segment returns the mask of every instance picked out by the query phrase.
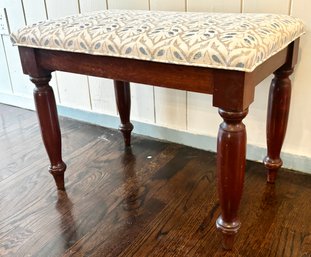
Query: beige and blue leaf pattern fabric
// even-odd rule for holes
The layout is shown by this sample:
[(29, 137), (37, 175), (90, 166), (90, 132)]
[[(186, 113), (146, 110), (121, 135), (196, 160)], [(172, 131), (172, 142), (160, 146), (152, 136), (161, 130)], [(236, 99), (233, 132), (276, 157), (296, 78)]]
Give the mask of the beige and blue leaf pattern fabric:
[(269, 14), (241, 14), (219, 13), (193, 13), (125, 10), (107, 10), (80, 15), (69, 16), (61, 19), (44, 21), (23, 28), (16, 32), (11, 34), (11, 40), (15, 45), (29, 47), (75, 52), (96, 55), (112, 56), (167, 63), (235, 70), (250, 72), (270, 57), (286, 47), (290, 43), (299, 37), (304, 33), (304, 24), (298, 19), (287, 15)]

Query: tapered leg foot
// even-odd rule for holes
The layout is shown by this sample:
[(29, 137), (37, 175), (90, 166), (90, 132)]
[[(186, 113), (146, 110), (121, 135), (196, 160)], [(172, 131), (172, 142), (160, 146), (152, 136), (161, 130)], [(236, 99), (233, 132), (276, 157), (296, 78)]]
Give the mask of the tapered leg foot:
[(64, 191), (65, 189), (64, 177), (64, 173), (66, 169), (66, 165), (63, 161), (56, 166), (50, 166), (49, 168), (49, 172), (52, 174), (56, 184), (58, 190), (60, 190)]
[(119, 126), (119, 130), (121, 131), (123, 135), (124, 141), (125, 146), (127, 147), (131, 146), (131, 133), (134, 127), (133, 127), (132, 123), (125, 123), (127, 124), (122, 124)]
[(247, 110), (240, 112), (232, 112), (219, 109), (219, 113), (225, 121), (221, 124), (219, 128), (217, 150), (217, 177), (218, 189), (221, 211), (221, 216), (216, 220), (216, 225), (223, 235), (223, 245), (224, 249), (228, 250), (232, 249), (234, 238), (240, 227), (240, 222), (238, 218), (238, 211), (243, 189), (246, 157), (246, 130), (242, 120), (247, 114)]
[(129, 82), (121, 81), (114, 80), (115, 95), (116, 99), (117, 107), (119, 112), (121, 123), (120, 127), (119, 125), (119, 130), (122, 132), (124, 139), (125, 146), (130, 146), (131, 144), (131, 133), (133, 129), (133, 126), (130, 120), (131, 96), (130, 91), (130, 86)]
[(216, 224), (216, 226), (219, 231), (221, 231), (223, 237), (222, 240), (222, 245), (225, 250), (230, 250), (233, 248), (235, 236), (237, 233), (241, 225), (240, 221), (235, 221), (228, 223), (224, 222), (222, 218), (222, 216), (221, 216), (217, 219)]
[(291, 91), (291, 82), (289, 78), (293, 71), (292, 69), (281, 68), (274, 73), (275, 77), (273, 79), (271, 83), (269, 95), (268, 109), (267, 118), (267, 155), (264, 159), (264, 163), (267, 169), (267, 183), (274, 183), (277, 176), (277, 172), (281, 167), (283, 163), (280, 157), (281, 150), (285, 136), (286, 132), (288, 118), (290, 105)]
[(49, 172), (53, 175), (55, 181), (57, 186), (57, 189), (61, 190), (65, 190), (64, 181), (64, 173), (66, 169), (66, 166), (62, 159), (61, 144), (61, 135), (58, 118), (55, 100), (53, 90), (49, 85), (51, 75), (43, 77), (30, 77), (31, 81), (36, 85), (36, 89), (34, 91), (34, 95), (35, 103), (39, 121), (43, 141), (50, 160)]
[(266, 156), (263, 161), (265, 166), (266, 166), (267, 170), (267, 182), (270, 183), (275, 183), (277, 176), (277, 172), (278, 170), (283, 164), (282, 160), (280, 158), (276, 159), (271, 159), (267, 156)]

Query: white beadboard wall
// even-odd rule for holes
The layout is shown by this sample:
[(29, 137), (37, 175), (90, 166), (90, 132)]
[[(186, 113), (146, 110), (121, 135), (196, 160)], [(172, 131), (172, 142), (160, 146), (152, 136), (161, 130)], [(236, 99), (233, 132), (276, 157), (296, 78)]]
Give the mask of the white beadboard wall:
[[(290, 14), (302, 18), (307, 26), (307, 34), (302, 37), (298, 64), (294, 76), (292, 76), (293, 86), (291, 109), (287, 134), (283, 149), (283, 158), (286, 167), (311, 173), (311, 119), (308, 114), (311, 109), (311, 102), (309, 98), (311, 91), (309, 84), (311, 80), (311, 73), (307, 71), (311, 64), (311, 36), (309, 32), (311, 25), (311, 17), (308, 12), (311, 8), (311, 0), (217, 0), (178, 0), (172, 1), (160, 0), (7, 0), (0, 0), (0, 8), (6, 8), (11, 30), (15, 30), (21, 26), (49, 18), (52, 19), (67, 15), (105, 9), (127, 9), (224, 12), (266, 12)], [(136, 123), (137, 132), (186, 144), (210, 150), (215, 150), (218, 127), (221, 121), (216, 108), (212, 107), (212, 101), (211, 96), (201, 94), (137, 84), (133, 83), (131, 88), (132, 92), (132, 108), (131, 117)], [(114, 97), (113, 85), (111, 80), (61, 72), (55, 72), (51, 82), (61, 114), (82, 119), (103, 125), (116, 126), (116, 120), (117, 112)], [(8, 35), (1, 35), (0, 42), (0, 102), (33, 109), (32, 96), (33, 86), (26, 76), (22, 74), (17, 48), (11, 45)], [(260, 160), (265, 153), (266, 142), (265, 135), (265, 124), (268, 92), (271, 79), (271, 75), (257, 87), (255, 100), (245, 121), (248, 133), (248, 158), (254, 160)], [(301, 116), (306, 113), (305, 118)]]

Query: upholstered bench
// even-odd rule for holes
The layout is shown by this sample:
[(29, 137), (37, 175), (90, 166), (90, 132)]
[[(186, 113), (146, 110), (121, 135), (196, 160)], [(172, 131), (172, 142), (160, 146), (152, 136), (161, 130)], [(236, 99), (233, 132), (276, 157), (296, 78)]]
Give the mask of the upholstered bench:
[(49, 84), (52, 72), (58, 70), (114, 79), (117, 106), (121, 117), (120, 129), (123, 133), (126, 147), (130, 145), (130, 135), (133, 127), (130, 121), (130, 94), (129, 81), (208, 94), (213, 94), (213, 105), (219, 108), (219, 113), (223, 119), (219, 129), (217, 151), (217, 172), (219, 198), (222, 213), (215, 223), (224, 235), (223, 245), (227, 250), (232, 247), (234, 236), (241, 225), (237, 215), (242, 192), (245, 166), (246, 132), (242, 119), (247, 115), (249, 106), (254, 99), (255, 85), (274, 72), (269, 98), (267, 129), (268, 154), (264, 161), (268, 171), (268, 182), (274, 182), (277, 170), (281, 167), (280, 153), (286, 130), (290, 101), (291, 83), (289, 79), (297, 60), (299, 37), (305, 32), (301, 20), (284, 15), (263, 14), (180, 13), (174, 12), (130, 11), (112, 10), (96, 12), (84, 15), (69, 16), (58, 20), (41, 22), (21, 29), (11, 35), (12, 42), (18, 46), (24, 73), (30, 75), (30, 79), (36, 86), (34, 96), (44, 143), (51, 162), (49, 169), (55, 179), (58, 189), (64, 190), (64, 174), (66, 167), (61, 155), (61, 137), (53, 91)]

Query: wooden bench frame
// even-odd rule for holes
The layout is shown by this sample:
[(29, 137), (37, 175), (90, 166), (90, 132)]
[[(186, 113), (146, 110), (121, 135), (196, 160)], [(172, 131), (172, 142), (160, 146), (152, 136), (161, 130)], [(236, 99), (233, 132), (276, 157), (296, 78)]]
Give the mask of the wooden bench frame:
[(219, 108), (219, 113), (223, 119), (219, 129), (217, 148), (217, 167), (218, 191), (221, 209), (221, 215), (216, 222), (216, 226), (223, 234), (223, 245), (225, 249), (232, 249), (234, 237), (240, 226), (240, 222), (238, 218), (238, 210), (242, 193), (245, 169), (246, 147), (246, 130), (242, 120), (247, 115), (249, 106), (254, 98), (255, 86), (269, 75), (275, 73), (270, 88), (267, 122), (267, 143), (268, 153), (264, 161), (268, 170), (267, 181), (274, 183), (276, 176), (276, 172), (282, 165), (280, 154), (286, 131), (289, 110), (291, 90), (291, 83), (289, 78), (297, 61), (299, 38), (288, 46), (259, 66), (252, 72), (246, 72), (198, 67), (153, 62), (131, 59), (40, 49), (25, 47), (19, 47), (20, 56), (24, 73), (30, 75), (30, 79), (36, 86), (34, 97), (43, 139), (51, 163), (49, 170), (55, 179), (58, 190), (64, 190), (64, 174), (66, 166), (62, 159), (61, 148), (61, 136), (54, 94), (49, 82), (53, 71), (64, 71), (113, 79), (115, 88), (116, 100), (121, 120), (120, 130), (123, 134), (126, 146), (130, 146), (130, 137), (133, 126), (130, 122), (130, 91), (129, 82), (134, 82), (213, 95), (213, 105)]

